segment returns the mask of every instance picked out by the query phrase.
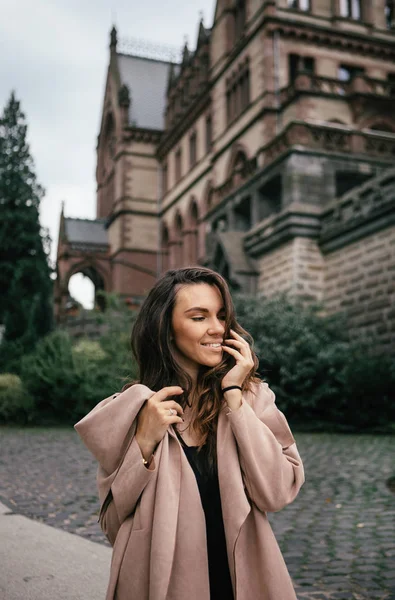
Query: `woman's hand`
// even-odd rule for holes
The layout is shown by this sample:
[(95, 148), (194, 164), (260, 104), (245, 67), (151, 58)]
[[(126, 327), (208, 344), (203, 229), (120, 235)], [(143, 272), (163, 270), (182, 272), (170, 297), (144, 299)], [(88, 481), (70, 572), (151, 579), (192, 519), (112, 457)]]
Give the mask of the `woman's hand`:
[[(179, 386), (170, 386), (161, 389), (145, 402), (138, 415), (137, 420), (136, 439), (145, 458), (148, 459), (154, 451), (156, 446), (163, 438), (170, 425), (177, 423), (182, 422), (183, 409), (180, 404), (172, 400), (166, 400), (170, 396), (181, 394), (184, 390)], [(169, 413), (172, 408), (173, 414)]]
[[(222, 348), (236, 359), (236, 365), (228, 372), (222, 380), (221, 385), (222, 389), (229, 386), (234, 385), (242, 386), (245, 379), (254, 367), (254, 362), (249, 344), (237, 333), (231, 329), (230, 332), (234, 337), (234, 338), (225, 339)], [(231, 344), (232, 348), (228, 346), (224, 344)]]

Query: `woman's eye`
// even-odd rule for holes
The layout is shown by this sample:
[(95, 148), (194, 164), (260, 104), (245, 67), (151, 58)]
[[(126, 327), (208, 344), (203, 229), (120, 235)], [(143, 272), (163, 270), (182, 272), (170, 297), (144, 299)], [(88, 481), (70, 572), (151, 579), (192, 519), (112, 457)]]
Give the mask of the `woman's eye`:
[(206, 317), (194, 317), (196, 318), (192, 318), (192, 320), (196, 321), (200, 321), (204, 319)]

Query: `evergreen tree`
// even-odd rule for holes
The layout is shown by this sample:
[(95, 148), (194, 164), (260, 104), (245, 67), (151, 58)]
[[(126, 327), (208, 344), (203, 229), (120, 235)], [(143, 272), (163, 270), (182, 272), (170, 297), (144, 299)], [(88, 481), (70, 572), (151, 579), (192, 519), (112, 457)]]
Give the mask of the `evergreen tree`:
[(42, 237), (39, 216), (40, 202), (44, 194), (43, 188), (37, 183), (33, 161), (26, 138), (27, 128), (26, 120), (14, 93), (12, 93), (0, 121), (0, 309), (0, 321), (5, 327), (4, 337), (0, 354), (0, 367), (9, 351), (5, 352), (5, 346), (10, 343), (13, 348), (23, 348), (24, 352), (29, 351), (34, 345), (38, 338), (50, 331), (52, 324), (52, 284), (48, 259), (50, 240), (47, 234)]

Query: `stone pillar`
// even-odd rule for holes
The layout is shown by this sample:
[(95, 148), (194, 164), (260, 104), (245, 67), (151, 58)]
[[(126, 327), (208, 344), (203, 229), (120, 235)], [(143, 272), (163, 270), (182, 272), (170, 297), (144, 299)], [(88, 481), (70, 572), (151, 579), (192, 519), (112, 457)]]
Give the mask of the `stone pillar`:
[(340, 0), (332, 0), (332, 14), (335, 19), (341, 15), (340, 6)]
[(183, 245), (184, 251), (182, 261), (183, 259), (183, 264), (188, 265), (196, 264), (197, 260), (197, 230), (195, 229), (183, 230)]
[(180, 265), (179, 261), (180, 257), (180, 248), (181, 242), (178, 240), (173, 239), (169, 241), (168, 245), (169, 251), (169, 268), (174, 269), (174, 268), (178, 268)]

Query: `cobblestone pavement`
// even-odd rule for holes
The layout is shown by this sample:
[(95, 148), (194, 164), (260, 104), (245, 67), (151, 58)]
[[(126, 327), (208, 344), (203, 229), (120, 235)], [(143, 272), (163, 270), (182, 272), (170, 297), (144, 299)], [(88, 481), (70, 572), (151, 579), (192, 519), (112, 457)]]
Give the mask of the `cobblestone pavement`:
[[(306, 482), (294, 503), (277, 513), (270, 515), (270, 520), (294, 582), (299, 600), (395, 600), (395, 495), (387, 488), (386, 481), (395, 474), (395, 439), (389, 436), (317, 434), (296, 434), (297, 442), (306, 468)], [(28, 429), (0, 428), (0, 499), (16, 512), (104, 544), (108, 544), (97, 523), (98, 505), (95, 480), (96, 464), (72, 428)]]

